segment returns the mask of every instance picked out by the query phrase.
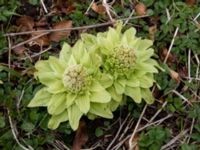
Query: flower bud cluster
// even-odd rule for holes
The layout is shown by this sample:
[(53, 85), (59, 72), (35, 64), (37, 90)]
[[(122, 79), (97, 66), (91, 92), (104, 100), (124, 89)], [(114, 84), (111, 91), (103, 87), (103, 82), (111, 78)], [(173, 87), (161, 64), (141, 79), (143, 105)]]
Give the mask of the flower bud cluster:
[(75, 93), (79, 93), (85, 90), (88, 86), (90, 82), (89, 80), (90, 78), (88, 74), (84, 68), (80, 65), (73, 65), (75, 66), (71, 66), (66, 69), (64, 75), (63, 79), (63, 83), (66, 89), (70, 92)]
[(136, 57), (133, 49), (126, 48), (122, 47), (117, 47), (119, 48), (115, 48), (114, 52), (110, 57), (108, 60), (110, 62), (108, 62), (112, 71), (114, 72), (112, 73), (116, 73), (122, 75), (126, 74), (131, 69), (133, 69), (135, 63)]

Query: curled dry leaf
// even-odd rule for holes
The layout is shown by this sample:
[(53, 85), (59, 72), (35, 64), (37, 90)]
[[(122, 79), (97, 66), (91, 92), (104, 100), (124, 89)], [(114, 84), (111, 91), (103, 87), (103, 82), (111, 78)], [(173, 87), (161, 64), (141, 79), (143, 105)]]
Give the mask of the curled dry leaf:
[(146, 14), (146, 7), (143, 3), (139, 3), (135, 6), (135, 10), (138, 16), (141, 16)]
[[(63, 38), (65, 38), (69, 36), (71, 31), (69, 29), (68, 31), (64, 31), (52, 32), (49, 36), (50, 41), (58, 42)], [(59, 22), (58, 23), (53, 25), (53, 29), (64, 29), (71, 28), (72, 26), (72, 21), (70, 20), (67, 20)]]
[(32, 17), (28, 16), (23, 16), (17, 20), (16, 23), (19, 27), (19, 30), (23, 32), (24, 31), (28, 31), (33, 30), (34, 25), (35, 23), (34, 24), (34, 19)]
[(75, 9), (75, 6), (73, 1), (59, 0), (55, 0), (55, 5), (52, 9), (51, 7), (51, 13), (58, 14), (63, 13), (68, 14), (72, 13)]
[[(48, 46), (49, 44), (49, 39), (47, 35), (43, 35), (43, 36), (34, 40), (29, 43), (30, 46), (35, 45), (44, 46)], [(34, 36), (38, 36), (45, 33), (46, 32), (35, 32), (31, 33), (31, 35), (32, 37), (30, 38), (36, 37)], [(38, 30), (45, 30), (45, 28), (38, 28)]]
[(180, 83), (181, 78), (180, 77), (179, 73), (178, 73), (175, 71), (169, 68), (170, 75), (172, 79), (173, 79), (178, 83)]
[[(139, 146), (138, 143), (139, 139), (139, 135), (137, 134), (136, 133), (132, 141), (132, 145), (135, 145), (133, 149), (134, 150), (139, 150)], [(130, 148), (129, 145), (130, 147), (129, 143), (129, 139), (125, 142), (125, 146), (127, 150), (130, 150)]]
[(186, 2), (185, 0), (186, 4), (190, 5), (194, 5), (196, 1), (197, 0), (186, 0)]
[(69, 14), (73, 12), (74, 12), (75, 8), (76, 7), (72, 4), (73, 5), (70, 5), (66, 7), (61, 7), (61, 12), (66, 13), (64, 14)]
[(37, 27), (41, 27), (48, 26), (48, 24), (46, 16), (43, 17), (42, 17), (36, 22), (35, 23), (36, 28)]
[(22, 46), (19, 46), (13, 49), (13, 50), (16, 55), (20, 55), (19, 56), (24, 54), (24, 52), (26, 49), (24, 45), (20, 45)]
[(149, 36), (152, 41), (154, 41), (155, 37), (155, 34), (157, 30), (157, 26), (156, 25), (152, 25), (154, 26), (149, 27)]
[(93, 3), (91, 7), (93, 11), (94, 11), (99, 14), (105, 14), (106, 10), (104, 6), (102, 5), (98, 5), (95, 3)]
[[(171, 66), (172, 63), (176, 61), (176, 56), (172, 55), (172, 53), (169, 53), (167, 61), (167, 65), (168, 64)], [(167, 58), (168, 49), (167, 48), (163, 48), (162, 50), (161, 59), (164, 60), (165, 58), (166, 56)]]
[(80, 150), (84, 144), (88, 141), (88, 137), (86, 123), (84, 121), (80, 121), (79, 127), (78, 128), (76, 132), (75, 138), (73, 142), (73, 145), (72, 150)]

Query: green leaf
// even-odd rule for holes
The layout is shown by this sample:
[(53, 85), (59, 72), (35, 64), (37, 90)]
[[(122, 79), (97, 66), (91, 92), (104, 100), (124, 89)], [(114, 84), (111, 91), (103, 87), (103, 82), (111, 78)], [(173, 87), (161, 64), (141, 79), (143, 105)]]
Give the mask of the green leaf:
[(139, 87), (130, 87), (126, 86), (125, 91), (125, 93), (126, 95), (131, 97), (136, 103), (140, 103), (142, 98), (141, 91)]
[(41, 60), (39, 61), (35, 64), (35, 68), (39, 71), (44, 72), (53, 72), (53, 71), (49, 64), (49, 61), (45, 60)]
[(95, 115), (110, 119), (113, 118), (113, 115), (109, 108), (107, 104), (93, 103), (91, 103), (90, 113), (95, 114)]
[(66, 91), (66, 90), (62, 82), (63, 81), (58, 80), (51, 83), (52, 84), (49, 83), (47, 90), (49, 92), (55, 94), (61, 93)]
[(122, 94), (118, 94), (116, 91), (114, 87), (111, 87), (107, 89), (107, 90), (110, 94), (113, 100), (118, 101), (116, 102), (121, 102), (122, 98)]
[(1, 128), (5, 127), (6, 123), (5, 124), (5, 119), (1, 114), (0, 116), (0, 128)]
[(27, 132), (32, 132), (32, 131), (35, 127), (35, 125), (29, 122), (25, 122), (27, 121), (23, 122), (22, 126), (21, 124), (21, 129)]
[(110, 109), (112, 112), (116, 110), (121, 103), (117, 101), (113, 100), (110, 101), (112, 102), (109, 102)]
[(93, 102), (103, 103), (107, 103), (111, 100), (111, 96), (107, 91), (103, 89), (103, 90), (95, 92), (91, 92), (90, 95), (90, 101)]
[(138, 70), (144, 70), (145, 72), (152, 73), (158, 73), (158, 71), (152, 64), (145, 62), (146, 63), (142, 62), (144, 63), (138, 63), (136, 67), (134, 67)]
[(130, 86), (131, 87), (136, 87), (140, 86), (140, 83), (138, 78), (133, 74), (129, 79), (127, 79), (126, 85)]
[(191, 148), (188, 144), (184, 143), (181, 145), (181, 150), (192, 150), (192, 146)]
[(49, 92), (48, 93), (46, 88), (43, 88), (41, 89), (36, 93), (34, 97), (30, 102), (28, 105), (28, 107), (33, 107), (44, 106), (48, 106), (48, 102), (49, 103), (52, 96)]
[(55, 57), (51, 56), (50, 55), (48, 62), (49, 60), (49, 64), (52, 69), (55, 73), (62, 74), (63, 74), (65, 69), (64, 64), (60, 63), (59, 59)]
[(140, 87), (145, 88), (150, 88), (153, 84), (154, 81), (153, 78), (152, 74), (147, 74), (145, 75), (140, 77), (139, 79), (140, 83)]
[(67, 108), (71, 106), (73, 103), (74, 105), (74, 101), (77, 95), (72, 93), (68, 93), (66, 96), (66, 106)]
[(78, 128), (80, 119), (83, 114), (76, 105), (72, 105), (72, 106), (68, 108), (68, 112), (69, 122), (73, 130), (76, 130)]
[(98, 137), (102, 136), (104, 133), (104, 131), (100, 128), (96, 128), (95, 131), (95, 136)]
[(63, 111), (61, 114), (57, 115), (52, 115), (51, 119), (50, 119), (48, 124), (48, 128), (52, 129), (56, 129), (59, 125), (60, 123), (68, 120), (68, 114), (67, 110)]
[(72, 54), (68, 62), (69, 67), (70, 66), (78, 64), (77, 63), (73, 55)]
[(93, 81), (90, 87), (90, 91), (96, 92), (104, 90), (104, 87), (97, 81)]
[(136, 59), (140, 62), (146, 61), (147, 60), (151, 58), (154, 54), (154, 50), (151, 48), (148, 49), (143, 51), (138, 51), (137, 58), (139, 59)]
[(80, 40), (75, 43), (75, 44), (72, 48), (72, 53), (74, 57), (78, 64), (79, 62), (80, 64), (80, 61), (82, 58), (84, 54), (84, 43)]
[(101, 74), (101, 76), (99, 80), (99, 81), (104, 88), (106, 88), (110, 87), (113, 83), (113, 79), (111, 75), (107, 74)]
[(86, 114), (89, 110), (90, 108), (90, 99), (88, 94), (84, 94), (82, 95), (77, 95), (75, 101), (76, 104), (79, 108), (81, 112)]
[(59, 55), (59, 59), (67, 63), (69, 60), (72, 53), (70, 45), (68, 43), (64, 43), (61, 50)]
[(144, 40), (139, 40), (141, 41), (137, 42), (138, 46), (138, 51), (143, 51), (147, 49), (151, 46), (152, 46), (153, 42), (152, 41), (147, 39), (142, 39)]
[(64, 111), (66, 107), (65, 102), (66, 104), (66, 94), (64, 93), (59, 93), (61, 94), (56, 94), (52, 95), (52, 96), (48, 105), (48, 113), (52, 115), (57, 115)]
[(93, 35), (85, 33), (83, 33), (82, 35), (81, 33), (81, 38), (84, 42), (85, 46), (88, 50), (96, 50), (97, 48), (96, 37)]
[(123, 94), (124, 93), (125, 87), (117, 81), (115, 81), (114, 84), (115, 89), (118, 94)]
[(152, 104), (155, 100), (153, 96), (151, 91), (149, 89), (141, 88), (141, 92), (142, 96), (144, 99), (148, 104)]
[(127, 30), (126, 30), (123, 35), (121, 41), (122, 44), (126, 46), (130, 44), (128, 43), (131, 43), (135, 38), (136, 31), (135, 28), (131, 28)]

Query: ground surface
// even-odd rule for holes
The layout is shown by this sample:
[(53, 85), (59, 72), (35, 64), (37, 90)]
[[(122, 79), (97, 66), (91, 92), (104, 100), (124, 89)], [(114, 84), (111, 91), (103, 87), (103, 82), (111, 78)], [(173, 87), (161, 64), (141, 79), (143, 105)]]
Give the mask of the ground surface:
[[(200, 89), (200, 75), (199, 71), (200, 63), (199, 59), (200, 53), (200, 36), (199, 31), (200, 27), (199, 23), (200, 19), (200, 2), (193, 0), (125, 0), (102, 1), (82, 0), (53, 0), (23, 0), (19, 1), (15, 0), (2, 0), (0, 3), (0, 24), (1, 28), (0, 39), (0, 131), (0, 149), (5, 150), (19, 150), (23, 149), (50, 150), (56, 149), (63, 150), (73, 148), (75, 150), (82, 148), (100, 150), (125, 150), (129, 148), (129, 140), (132, 135), (132, 144), (135, 150), (200, 150)], [(60, 50), (62, 44), (65, 40), (72, 45), (76, 42), (80, 34), (84, 32), (95, 34), (100, 31), (106, 31), (111, 24), (116, 20), (123, 20), (126, 24), (125, 28), (134, 27), (138, 30), (137, 36), (148, 38), (154, 41), (154, 48), (157, 55), (156, 59), (166, 71), (162, 72), (155, 76), (155, 79), (160, 86), (159, 90), (155, 85), (152, 89), (156, 101), (153, 105), (137, 104), (128, 99), (126, 105), (120, 108), (114, 113), (115, 117), (111, 120), (102, 119), (98, 119), (91, 121), (86, 118), (82, 118), (79, 130), (75, 134), (70, 128), (69, 123), (62, 123), (60, 127), (54, 131), (48, 129), (47, 124), (49, 117), (46, 113), (46, 108), (39, 108), (29, 109), (27, 105), (41, 85), (33, 77), (35, 62), (41, 59), (47, 59), (49, 55), (57, 55)], [(66, 32), (52, 32), (52, 29), (60, 29), (62, 28), (72, 28)]]

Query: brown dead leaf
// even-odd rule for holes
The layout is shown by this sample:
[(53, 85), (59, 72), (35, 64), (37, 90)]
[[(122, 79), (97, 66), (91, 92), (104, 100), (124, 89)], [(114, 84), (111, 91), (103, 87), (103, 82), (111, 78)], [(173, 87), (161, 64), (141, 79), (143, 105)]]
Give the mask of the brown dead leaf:
[(39, 19), (39, 20), (35, 22), (35, 27), (41, 27), (48, 26), (48, 24), (46, 16), (43, 17)]
[(157, 30), (157, 25), (152, 25), (154, 26), (149, 27), (149, 36), (152, 41), (156, 40), (155, 39), (155, 34)]
[(34, 24), (34, 19), (32, 17), (28, 16), (23, 16), (17, 20), (16, 23), (19, 27), (20, 31), (25, 32), (23, 31), (28, 31), (33, 30)]
[(99, 14), (105, 14), (106, 10), (104, 6), (102, 5), (98, 5), (95, 3), (93, 3), (91, 7), (93, 11), (94, 11)]
[[(49, 44), (49, 40), (48, 35), (43, 35), (43, 36), (34, 40), (29, 43), (30, 46), (35, 45), (44, 46), (48, 46)], [(30, 38), (36, 37), (34, 36), (38, 36), (45, 33), (46, 32), (35, 32), (31, 33), (31, 35), (32, 37)], [(45, 28), (38, 28), (38, 30), (45, 30)]]
[(185, 0), (186, 4), (190, 5), (194, 5), (196, 1), (197, 0)]
[(58, 14), (63, 13), (68, 14), (72, 13), (75, 9), (75, 7), (74, 2), (69, 0), (70, 1), (62, 0), (55, 0), (55, 6), (51, 9), (51, 13), (54, 12), (52, 13)]
[[(139, 135), (137, 134), (135, 134), (134, 139), (133, 137), (132, 143), (136, 145), (135, 146), (133, 149), (134, 150), (139, 150), (138, 142), (139, 140)], [(125, 140), (125, 146), (127, 150), (129, 150), (130, 149), (129, 144), (129, 138), (126, 142)]]
[(170, 75), (172, 79), (173, 79), (178, 83), (180, 83), (181, 78), (180, 77), (179, 73), (178, 73), (175, 71), (169, 68)]
[(73, 142), (73, 145), (72, 150), (80, 150), (84, 144), (88, 141), (88, 137), (86, 123), (84, 121), (80, 121), (79, 126), (76, 132), (75, 138)]
[(14, 53), (17, 55), (23, 55), (25, 50), (26, 50), (25, 46), (24, 45), (20, 45), (22, 46), (19, 46), (13, 49)]
[(181, 78), (189, 77), (188, 76), (188, 68), (184, 65), (179, 63), (178, 65), (177, 63), (177, 71)]
[(74, 12), (75, 8), (76, 7), (72, 4), (73, 5), (69, 5), (65, 7), (61, 7), (61, 12), (66, 13), (64, 14), (69, 14), (73, 12)]
[[(167, 64), (171, 66), (176, 60), (176, 56), (171, 53), (169, 53), (167, 61)], [(168, 49), (167, 48), (163, 48), (162, 50), (161, 59), (164, 60), (167, 55), (168, 51)]]
[[(69, 36), (71, 31), (59, 31), (57, 32), (52, 32), (49, 36), (50, 41), (58, 42), (63, 38), (65, 38)], [(66, 21), (62, 21), (54, 25), (53, 24), (53, 29), (62, 29), (71, 28), (72, 26), (72, 21), (70, 20), (64, 20)]]
[(135, 6), (135, 10), (138, 16), (141, 16), (146, 14), (146, 8), (145, 4), (141, 3), (139, 3)]

